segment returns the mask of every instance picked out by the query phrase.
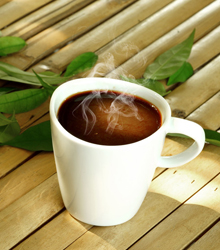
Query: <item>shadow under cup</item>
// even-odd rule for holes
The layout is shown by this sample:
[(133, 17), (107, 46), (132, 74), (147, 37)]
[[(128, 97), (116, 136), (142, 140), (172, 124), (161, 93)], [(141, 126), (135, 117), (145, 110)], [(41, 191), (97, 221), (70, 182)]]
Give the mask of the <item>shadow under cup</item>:
[[(170, 107), (164, 98), (151, 90), (135, 84), (119, 80), (104, 78), (84, 78), (70, 81), (59, 86), (53, 93), (50, 104), (50, 114), (52, 135), (54, 154), (59, 184), (62, 196), (65, 206), (72, 216), (81, 221), (89, 224), (101, 226), (108, 226), (120, 224), (130, 219), (136, 214), (144, 199), (156, 168), (161, 157), (161, 153), (166, 135), (172, 122)], [(154, 133), (148, 137), (135, 143), (113, 146), (100, 145), (87, 142), (79, 139), (68, 132), (62, 127), (57, 118), (58, 109), (65, 99), (72, 95), (91, 90), (109, 90), (123, 92), (142, 98), (155, 105), (161, 113), (162, 117), (162, 126)], [(193, 153), (189, 159), (194, 158), (201, 148), (195, 153)], [(182, 127), (186, 127), (184, 123)], [(179, 164), (174, 163), (175, 166)]]

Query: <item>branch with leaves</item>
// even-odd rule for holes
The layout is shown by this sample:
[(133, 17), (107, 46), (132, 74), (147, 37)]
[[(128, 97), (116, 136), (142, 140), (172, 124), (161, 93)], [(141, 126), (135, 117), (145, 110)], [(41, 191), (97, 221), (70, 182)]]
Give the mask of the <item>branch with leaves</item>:
[[(21, 113), (27, 112), (36, 108), (45, 102), (52, 94), (58, 85), (63, 83), (77, 74), (92, 68), (95, 64), (98, 58), (96, 54), (92, 52), (86, 52), (75, 58), (67, 67), (65, 71), (58, 74), (48, 71), (37, 74), (34, 70), (33, 73), (24, 71), (11, 65), (0, 61), (0, 79), (15, 82), (22, 83), (33, 86), (39, 86), (39, 88), (30, 88), (23, 90), (16, 88), (4, 87), (0, 88), (0, 145), (8, 145), (34, 151), (42, 150), (47, 151), (52, 151), (52, 144), (50, 127), (50, 123), (49, 121), (38, 124), (29, 128), (21, 134), (20, 133), (21, 129), (16, 119), (15, 115)], [(5, 56), (9, 54), (14, 53), (22, 49), (26, 44), (24, 40), (18, 37), (0, 37), (0, 56)], [(11, 114), (11, 116), (7, 118), (3, 113), (7, 114)]]
[(182, 82), (186, 81), (189, 77), (193, 75), (193, 69), (190, 63), (186, 62), (191, 52), (192, 47), (194, 39), (195, 29), (186, 40), (170, 49), (165, 52), (156, 58), (154, 62), (147, 67), (144, 73), (143, 78), (138, 79), (134, 79), (122, 76), (121, 75), (121, 79), (141, 85), (151, 89), (152, 90), (163, 96), (167, 95), (170, 91), (167, 92), (163, 84), (159, 81), (164, 79), (169, 78), (167, 84), (167, 85), (171, 85), (178, 82)]
[[(0, 63), (0, 73), (5, 74), (1, 79), (24, 83), (34, 85), (41, 86), (41, 88), (33, 89), (33, 88), (22, 90), (4, 88), (0, 89), (0, 112), (9, 114), (13, 114), (13, 116), (7, 119), (4, 115), (0, 113), (0, 145), (8, 145), (25, 149), (37, 151), (39, 150), (52, 151), (51, 135), (49, 122), (45, 122), (32, 127), (21, 134), (19, 125), (15, 118), (15, 114), (27, 112), (36, 108), (45, 102), (50, 97), (57, 86), (77, 74), (85, 71), (93, 67), (99, 57), (94, 52), (86, 52), (75, 58), (69, 65), (68, 65), (63, 77), (61, 74), (56, 74), (52, 72), (47, 72), (39, 74), (35, 72), (31, 73), (23, 71), (11, 65), (1, 62)], [(5, 120), (4, 121), (1, 126), (1, 120)], [(48, 134), (44, 134), (46, 130)]]

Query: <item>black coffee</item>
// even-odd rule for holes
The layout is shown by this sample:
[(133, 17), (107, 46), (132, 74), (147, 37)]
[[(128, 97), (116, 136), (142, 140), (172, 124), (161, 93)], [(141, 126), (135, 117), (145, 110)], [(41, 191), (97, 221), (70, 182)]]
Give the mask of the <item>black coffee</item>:
[(159, 110), (152, 104), (141, 98), (126, 94), (110, 91), (92, 91), (87, 92), (79, 93), (71, 96), (62, 103), (58, 111), (58, 120), (65, 129), (74, 136), (91, 143), (105, 145), (122, 145), (136, 142), (149, 136), (161, 127), (162, 123), (162, 118)]

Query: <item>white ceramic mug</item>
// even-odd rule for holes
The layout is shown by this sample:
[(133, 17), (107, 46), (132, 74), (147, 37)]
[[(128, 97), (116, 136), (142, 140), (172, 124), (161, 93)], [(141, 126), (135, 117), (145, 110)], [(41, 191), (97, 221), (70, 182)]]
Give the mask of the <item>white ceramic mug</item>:
[[(193, 122), (187, 120), (171, 117), (171, 111), (169, 106), (165, 99), (156, 93), (144, 87), (124, 81), (106, 78), (84, 78), (70, 81), (59, 86), (53, 93), (50, 104), (50, 114), (53, 145), (58, 178), (60, 189), (65, 206), (72, 216), (81, 221), (89, 224), (101, 226), (109, 226), (123, 223), (132, 218), (137, 212), (143, 202), (157, 166), (167, 168), (180, 166), (192, 160), (202, 151), (205, 140), (204, 132), (201, 126)], [(163, 123), (161, 127), (154, 133), (150, 136), (140, 141), (126, 145), (112, 146), (106, 146), (90, 143), (77, 138), (69, 133), (62, 127), (57, 118), (57, 113), (60, 106), (65, 99), (74, 94), (89, 90), (110, 90), (123, 92), (144, 98), (155, 105), (161, 111)], [(174, 156), (166, 157), (162, 157), (161, 153), (167, 133), (178, 133), (186, 135), (196, 140), (188, 149), (181, 153)]]

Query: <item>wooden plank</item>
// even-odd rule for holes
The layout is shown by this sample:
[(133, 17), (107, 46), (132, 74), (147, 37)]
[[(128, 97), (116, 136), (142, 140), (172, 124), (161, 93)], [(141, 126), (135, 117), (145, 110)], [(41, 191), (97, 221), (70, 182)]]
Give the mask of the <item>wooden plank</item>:
[[(166, 99), (171, 107), (173, 117), (174, 116), (181, 117), (185, 117), (191, 113), (210, 98), (217, 93), (220, 89), (219, 83), (220, 75), (219, 69), (220, 63), (220, 56), (212, 61), (206, 66), (201, 70), (194, 75), (188, 80), (182, 84), (168, 95), (167, 94)], [(212, 76), (212, 81), (210, 81), (210, 76)]]
[[(37, 120), (39, 120), (41, 117), (49, 113), (49, 106), (50, 98), (48, 98), (45, 102), (38, 107), (34, 109), (24, 113), (17, 114), (16, 117), (17, 120), (20, 126), (22, 131), (23, 131)], [(49, 120), (49, 116), (47, 115), (48, 116), (44, 119), (46, 120)]]
[[(198, 1), (192, 0), (194, 1), (175, 1), (143, 22), (127, 32), (114, 41), (97, 51), (99, 58), (98, 63), (102, 64), (108, 62), (109, 55), (112, 55), (114, 61), (114, 65), (110, 67), (102, 69), (101, 73), (105, 75), (126, 61), (158, 39), (182, 23), (185, 26), (191, 31), (184, 33), (185, 38), (196, 28), (197, 32), (197, 36), (203, 36), (219, 24), (220, 6), (220, 2), (214, 2), (206, 8), (202, 9), (204, 6), (198, 5)], [(170, 38), (169, 46), (175, 45), (179, 42), (177, 37)], [(148, 55), (140, 62), (146, 66), (146, 59), (150, 64), (151, 60)], [(205, 6), (209, 2), (203, 2)], [(86, 72), (86, 77), (90, 72)], [(156, 52), (159, 53), (159, 47)], [(183, 23), (185, 20), (187, 24)], [(179, 34), (179, 29), (177, 29), (178, 32)], [(200, 9), (201, 11), (197, 13)]]
[(220, 236), (219, 238), (220, 232), (220, 222), (216, 223), (211, 229), (202, 236), (199, 240), (192, 244), (192, 246), (186, 249), (193, 250), (198, 250), (196, 249), (204, 250), (208, 250), (206, 249), (213, 250), (219, 250), (220, 242)]
[(192, 50), (188, 61), (192, 64), (194, 70), (195, 70), (206, 64), (208, 62), (213, 58), (217, 56), (220, 52), (219, 44), (220, 36), (220, 26), (219, 26), (216, 28), (208, 34), (200, 39), (199, 41), (195, 43)]
[[(191, 24), (195, 19), (197, 24), (205, 22), (200, 19), (201, 15), (196, 15), (193, 20), (185, 22), (153, 43), (133, 57), (117, 68), (112, 72), (106, 75), (110, 78), (119, 78), (120, 74), (129, 75), (134, 78), (138, 78), (142, 77), (147, 66), (155, 60), (155, 58), (173, 46), (182, 41), (186, 38), (186, 33), (190, 33), (193, 28)], [(203, 37), (203, 33), (199, 34), (196, 30), (195, 39), (199, 41), (195, 41), (188, 61), (192, 64), (194, 70), (198, 69), (220, 53), (220, 49), (218, 45), (220, 37), (220, 27), (214, 28), (214, 30)]]
[[(0, 147), (0, 162), (1, 166), (0, 171), (0, 178), (4, 176), (11, 171), (16, 168), (25, 161), (30, 158), (36, 153), (34, 152), (33, 152), (17, 148), (7, 146), (4, 146)], [(36, 112), (32, 111), (33, 115), (32, 114), (31, 116), (29, 112), (21, 114), (20, 113), (17, 117), (20, 123), (21, 118), (25, 118), (30, 117), (29, 122), (27, 118), (27, 120), (23, 120), (24, 123), (22, 127), (22, 131), (27, 128), (30, 124), (35, 125), (39, 123), (44, 121), (49, 120), (49, 114), (48, 114), (44, 116), (43, 115), (44, 113), (44, 109), (41, 110), (43, 111), (41, 114), (37, 112), (34, 114)], [(42, 118), (37, 120), (38, 121), (34, 123), (34, 118), (36, 119), (41, 117), (42, 116), (43, 116)], [(48, 106), (44, 106), (47, 107), (47, 113), (48, 111)]]
[[(73, 244), (66, 248), (66, 250), (85, 249), (95, 250), (96, 249), (111, 250), (115, 250), (119, 248), (115, 248), (114, 245), (111, 244), (106, 241), (102, 241), (104, 240), (98, 236), (100, 235), (97, 235), (94, 233), (90, 231), (88, 231), (85, 235), (77, 240), (76, 244)], [(94, 240), (96, 243), (96, 245), (94, 245)]]
[[(147, 195), (138, 213), (129, 221), (120, 225), (112, 227), (93, 227), (89, 232), (84, 234), (81, 238), (73, 243), (69, 249), (80, 248), (82, 241), (84, 249), (98, 249), (98, 246), (102, 245), (104, 246), (109, 245), (117, 249), (125, 249), (132, 245), (138, 239), (155, 226), (162, 220), (181, 205), (181, 203), (185, 201), (203, 187), (210, 180), (219, 173), (220, 161), (220, 148), (210, 145), (209, 144), (197, 158), (182, 167), (173, 169), (169, 169), (152, 181)], [(95, 235), (88, 240), (88, 233)]]
[(219, 114), (220, 100), (220, 92), (217, 93), (217, 94), (213, 96), (210, 100), (207, 101), (201, 106), (197, 109), (191, 114), (186, 118), (188, 119), (198, 123), (204, 128), (214, 130), (220, 128), (220, 118)]
[(56, 172), (53, 154), (44, 152), (37, 155), (6, 176), (2, 179), (0, 179), (0, 211), (18, 199), (38, 185), (44, 181)]
[(14, 246), (18, 243), (28, 235), (34, 231), (43, 224), (58, 213), (64, 207), (60, 193), (58, 185), (56, 173), (53, 176), (49, 178), (44, 182), (29, 192), (0, 212), (0, 232), (1, 230), (0, 239), (0, 249), (8, 249)]
[(5, 4), (10, 2), (11, 1), (13, 0), (1, 0), (0, 5), (1, 6)]
[[(219, 188), (220, 182), (220, 176), (218, 176), (208, 184), (196, 194), (191, 198), (182, 206), (175, 211), (156, 227), (148, 233), (139, 241), (132, 247), (130, 248), (131, 250), (148, 249), (154, 250), (158, 249), (171, 250), (178, 249), (182, 249), (185, 247), (208, 228), (215, 220), (219, 218), (220, 214), (220, 202), (219, 204), (220, 194)], [(202, 249), (212, 249), (213, 242)], [(203, 179), (203, 176), (199, 177)], [(199, 247), (194, 249), (200, 249)]]
[(53, 0), (40, 0), (36, 1), (22, 0), (13, 0), (2, 6), (1, 5), (0, 12), (1, 20), (0, 25), (0, 29), (1, 29), (20, 18), (24, 16), (38, 8), (39, 8), (48, 3), (52, 1)]
[(3, 61), (23, 69), (25, 69), (32, 65), (31, 64), (52, 53), (57, 49), (65, 45), (72, 40), (73, 40), (82, 35), (112, 16), (117, 13), (124, 8), (137, 0), (128, 0), (120, 2), (112, 1), (96, 1), (93, 3), (74, 14), (52, 26), (33, 37), (27, 41), (28, 46), (23, 51), (12, 56), (8, 56), (1, 59)]
[(35, 35), (45, 29), (53, 25), (57, 22), (72, 14), (82, 8), (94, 1), (95, 0), (74, 0), (76, 1), (68, 0), (64, 0), (60, 1), (54, 1), (45, 6), (38, 10), (37, 10), (12, 24), (2, 30), (2, 36), (18, 36), (26, 40), (27, 39)]
[(33, 155), (33, 152), (30, 152), (22, 149), (16, 148), (16, 149), (12, 147), (8, 146), (1, 146), (0, 151), (0, 166), (1, 164), (0, 171), (0, 178), (4, 177), (6, 174), (14, 169), (20, 164)]
[(17, 250), (24, 249), (39, 250), (39, 249), (50, 250), (50, 249), (57, 250), (64, 249), (74, 241), (86, 232), (91, 226), (78, 221), (72, 218), (66, 210), (63, 212), (43, 227), (20, 244), (16, 247), (12, 249)]
[[(36, 67), (42, 70), (45, 66), (54, 71), (63, 71), (73, 58), (87, 51), (95, 51), (99, 49), (123, 33), (136, 25), (141, 21), (149, 17), (168, 4), (174, 0), (167, 0), (163, 1), (157, 0), (150, 0), (146, 2), (145, 0), (142, 0), (135, 3), (103, 23), (83, 36), (74, 41), (60, 50), (56, 53), (41, 61)], [(106, 30), (108, 32), (102, 32)]]

